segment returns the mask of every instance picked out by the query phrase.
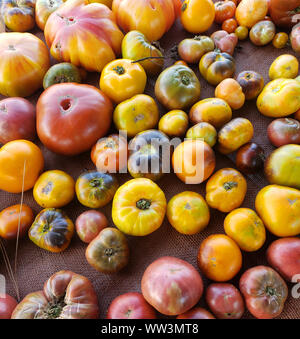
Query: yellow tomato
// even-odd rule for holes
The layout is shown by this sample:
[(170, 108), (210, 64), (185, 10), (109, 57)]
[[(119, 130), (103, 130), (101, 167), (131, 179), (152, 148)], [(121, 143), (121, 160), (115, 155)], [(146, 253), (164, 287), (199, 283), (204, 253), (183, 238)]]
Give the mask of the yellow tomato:
[(205, 122), (200, 122), (189, 129), (186, 134), (186, 138), (189, 139), (201, 139), (205, 141), (208, 145), (212, 147), (216, 144), (217, 138), (217, 132), (213, 125), (210, 124)]
[(271, 65), (269, 71), (269, 77), (271, 80), (283, 78), (287, 78), (294, 79), (298, 75), (299, 67), (299, 63), (296, 57), (292, 55), (286, 54), (284, 54), (275, 59), (273, 63)]
[(34, 198), (38, 204), (44, 208), (59, 208), (65, 206), (73, 200), (75, 192), (75, 183), (72, 177), (68, 174), (62, 171), (58, 170), (52, 170), (45, 172), (40, 176), (36, 182), (33, 190), (33, 194)]
[(245, 26), (249, 28), (253, 27), (256, 23), (264, 19), (267, 14), (268, 10), (268, 1), (266, 0), (242, 0), (238, 6), (235, 15), (238, 22), (240, 26)]
[(181, 13), (181, 21), (184, 28), (188, 31), (192, 33), (201, 33), (206, 31), (210, 28), (214, 21), (215, 17), (215, 10), (214, 3), (210, 0), (187, 0), (182, 4)]
[(281, 33), (277, 33), (273, 39), (272, 43), (275, 48), (280, 49), (286, 47), (288, 42), (289, 38), (288, 34), (284, 32), (279, 32)]
[(161, 131), (168, 135), (168, 136), (179, 137), (184, 135), (188, 127), (188, 116), (184, 111), (180, 110), (172, 110), (166, 114), (160, 119), (158, 127), (160, 131)]
[(294, 113), (300, 109), (300, 82), (294, 79), (275, 79), (267, 84), (261, 93), (258, 97), (257, 102), (257, 107), (260, 112), (265, 116), (277, 118), (281, 117), (285, 117)]
[(209, 208), (204, 198), (200, 194), (193, 192), (186, 191), (176, 195), (168, 202), (167, 209), (167, 216), (168, 220), (173, 227), (180, 233), (190, 235), (195, 234), (203, 230), (208, 224), (210, 219), (210, 215)]
[(300, 191), (296, 189), (277, 185), (270, 185), (263, 188), (258, 194), (255, 201), (255, 206), (258, 213), (268, 230), (275, 235), (279, 237), (292, 237), (300, 234)]
[(145, 236), (157, 230), (161, 225), (164, 219), (167, 204), (165, 196), (162, 190), (152, 180), (144, 178), (137, 178), (129, 181), (122, 185), (117, 191), (113, 199), (112, 212), (112, 218), (115, 225), (124, 233), (135, 236)]
[(243, 203), (247, 190), (247, 183), (245, 179), (241, 173), (234, 169), (230, 168), (225, 168), (216, 172), (208, 181), (206, 187), (206, 200), (209, 206), (213, 208), (217, 209), (222, 212), (229, 212), (239, 207)]
[(227, 215), (224, 221), (224, 225), (225, 233), (237, 243), (242, 250), (249, 252), (256, 251), (262, 247), (265, 242), (266, 238), (266, 231), (263, 222), (253, 210), (246, 208), (240, 208), (234, 210)]
[(133, 61), (128, 59), (118, 59), (111, 62), (105, 66), (101, 74), (100, 81), (100, 89), (110, 98), (115, 102), (119, 103), (132, 97), (135, 95), (143, 93), (146, 85), (147, 77), (145, 72), (142, 66), (138, 63), (133, 63)]

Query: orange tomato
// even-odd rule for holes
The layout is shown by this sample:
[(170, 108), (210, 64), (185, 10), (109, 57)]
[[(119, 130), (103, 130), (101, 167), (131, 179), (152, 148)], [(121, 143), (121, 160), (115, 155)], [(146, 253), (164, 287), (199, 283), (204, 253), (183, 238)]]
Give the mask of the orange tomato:
[(14, 0), (3, 0), (2, 2), (1, 13), (3, 17), (4, 21), (6, 25), (11, 31), (20, 32), (25, 32), (30, 30), (34, 28), (35, 24), (34, 14), (35, 10), (35, 0), (16, 1)]
[(245, 179), (241, 173), (234, 169), (230, 168), (225, 168), (216, 172), (208, 181), (206, 187), (206, 200), (209, 206), (213, 208), (217, 209), (222, 212), (229, 212), (240, 206), (243, 202), (246, 194), (247, 188), (247, 183)]
[(229, 33), (229, 34), (234, 33), (237, 27), (238, 27), (238, 23), (237, 22), (234, 18), (232, 18), (225, 20), (222, 24), (222, 30), (223, 30)]
[(44, 161), (42, 153), (38, 146), (31, 142), (26, 140), (17, 140), (6, 143), (0, 150), (0, 189), (13, 193), (20, 193), (22, 190), (24, 176), (24, 191), (31, 189), (34, 185), (38, 177), (44, 166)]
[(230, 280), (240, 271), (242, 264), (242, 255), (240, 250), (237, 244), (229, 237), (225, 235), (221, 234), (216, 234), (210, 236), (203, 241), (200, 246), (198, 253), (198, 265), (200, 269), (205, 275), (209, 279), (220, 282), (224, 282)]
[(214, 7), (215, 5), (215, 22), (219, 24), (221, 24), (226, 20), (231, 18), (234, 17), (236, 8), (236, 4), (232, 1), (217, 1), (219, 2), (215, 2)]
[[(30, 227), (34, 219), (34, 216), (31, 208), (24, 204), (22, 205), (18, 204), (6, 208), (0, 212), (0, 237), (7, 239), (16, 239), (19, 232), (19, 236), (21, 237), (25, 235), (27, 231)], [(19, 227), (19, 231), (18, 230)]]
[(244, 105), (245, 101), (245, 95), (243, 92), (242, 88), (239, 83), (235, 80), (230, 78), (224, 80), (217, 86), (215, 90), (215, 94), (216, 98), (219, 98), (224, 100), (228, 103), (231, 108), (235, 110), (239, 109)]
[(248, 27), (249, 28), (253, 27), (256, 23), (264, 19), (267, 14), (268, 10), (268, 1), (266, 0), (242, 0), (238, 6), (236, 10), (236, 18), (239, 24), (239, 25)]
[(173, 154), (172, 161), (173, 168), (175, 173), (179, 179), (188, 184), (199, 184), (206, 180), (210, 176), (214, 170), (215, 166), (215, 156), (214, 152), (210, 146), (205, 142), (201, 140), (197, 139), (190, 139), (181, 143), (175, 150)]

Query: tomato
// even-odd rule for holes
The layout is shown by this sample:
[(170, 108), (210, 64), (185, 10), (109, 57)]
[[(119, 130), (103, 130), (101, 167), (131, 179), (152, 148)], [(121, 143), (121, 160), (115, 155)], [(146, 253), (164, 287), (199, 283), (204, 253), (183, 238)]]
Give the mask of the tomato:
[(284, 281), (276, 271), (269, 267), (263, 266), (256, 266), (246, 271), (242, 276), (239, 283), (241, 292), (245, 299), (247, 308), (253, 316), (259, 319), (271, 319), (280, 315), (284, 307), (284, 305), (288, 295), (288, 289)]
[(230, 34), (235, 32), (235, 31), (238, 26), (238, 25), (237, 21), (233, 18), (225, 20), (222, 24), (222, 30), (226, 31), (227, 32)]
[(243, 40), (247, 39), (249, 32), (248, 28), (244, 26), (238, 26), (235, 30), (235, 34), (236, 34), (239, 40)]
[(199, 307), (196, 307), (182, 314), (178, 315), (176, 319), (215, 319), (215, 317), (208, 311), (204, 309)]
[(243, 298), (241, 294), (237, 288), (233, 285), (228, 283), (213, 283), (208, 286), (206, 293), (206, 300), (209, 307), (218, 319), (240, 319), (243, 315), (245, 308)]
[(239, 25), (248, 27), (249, 28), (253, 27), (256, 23), (264, 19), (267, 14), (268, 10), (268, 1), (266, 0), (242, 0), (238, 6), (237, 7), (235, 15)]
[(122, 172), (127, 166), (128, 148), (127, 141), (122, 135), (112, 134), (107, 137), (101, 138), (97, 142), (93, 147), (91, 153), (91, 158), (93, 162), (96, 166), (98, 171), (102, 172), (106, 172), (113, 173)]
[(269, 9), (272, 20), (276, 25), (277, 26), (290, 28), (294, 25), (295, 21), (293, 20), (294, 16), (298, 14), (300, 11), (299, 12), (300, 1), (298, 0), (291, 0), (287, 1), (283, 0), (270, 0), (270, 9)]
[(11, 316), (15, 308), (18, 304), (18, 303), (14, 298), (7, 294), (1, 294), (0, 297), (0, 319), (11, 319)]
[(294, 113), (300, 108), (300, 82), (294, 79), (275, 79), (267, 84), (259, 96), (257, 100), (257, 108), (263, 115), (274, 118), (285, 117)]
[(89, 210), (82, 213), (77, 217), (75, 225), (77, 234), (82, 241), (86, 243), (90, 243), (104, 228), (108, 226), (108, 221), (105, 215), (102, 213), (95, 210)]
[(238, 151), (236, 157), (236, 163), (237, 169), (244, 173), (245, 174), (253, 174), (262, 169), (264, 165), (265, 157), (264, 151), (260, 146), (255, 143), (251, 142), (249, 142), (241, 147)]
[(173, 110), (162, 116), (162, 117), (159, 121), (158, 127), (160, 131), (164, 132), (166, 134), (171, 137), (179, 137), (183, 136), (186, 132), (189, 123), (188, 116), (184, 111), (180, 110)]
[(242, 265), (242, 255), (240, 250), (236, 243), (232, 239), (225, 235), (221, 234), (215, 234), (206, 238), (201, 244), (198, 253), (197, 259), (200, 270), (204, 273), (206, 277), (212, 280), (220, 282), (231, 280), (239, 271)]
[(275, 59), (273, 63), (271, 65), (269, 71), (269, 78), (272, 80), (282, 78), (290, 78), (292, 79), (297, 77), (299, 69), (299, 63), (297, 59), (297, 58), (292, 55), (286, 54), (284, 54)]
[(217, 140), (217, 132), (214, 126), (208, 123), (204, 122), (200, 122), (189, 129), (186, 134), (186, 139), (201, 139), (207, 143), (210, 147), (212, 147), (216, 144)]
[(203, 293), (203, 282), (201, 277), (197, 270), (192, 265), (185, 261), (174, 257), (161, 257), (150, 264), (146, 269), (143, 275), (141, 283), (142, 294), (148, 303), (153, 306), (156, 310), (165, 315), (176, 315), (181, 314), (189, 310), (197, 304)]
[(206, 36), (195, 36), (194, 38), (190, 38), (182, 40), (178, 45), (178, 53), (180, 57), (181, 58), (188, 63), (198, 63), (203, 55), (209, 52), (214, 50), (215, 46), (214, 42), (210, 37)]
[(81, 75), (79, 69), (75, 66), (69, 63), (60, 63), (54, 65), (49, 69), (45, 75), (43, 82), (43, 86), (45, 90), (46, 89), (52, 85), (59, 83), (66, 83), (71, 82), (80, 83), (81, 81)]
[(12, 193), (20, 193), (23, 189), (26, 191), (32, 188), (44, 166), (44, 159), (40, 148), (30, 141), (24, 140), (16, 140), (6, 143), (0, 150), (0, 189)]
[(189, 113), (189, 117), (192, 123), (195, 124), (200, 122), (204, 122), (209, 123), (215, 127), (216, 129), (220, 128), (225, 124), (231, 120), (232, 116), (232, 112), (231, 108), (227, 103), (227, 102), (222, 99), (218, 98), (206, 98), (196, 103), (191, 109)]
[(103, 173), (96, 171), (89, 171), (81, 174), (78, 178), (76, 182), (75, 188), (77, 197), (80, 203), (85, 206), (91, 208), (98, 208), (102, 207), (106, 205), (112, 200), (117, 189), (119, 185), (118, 182), (117, 177), (107, 173)]
[(292, 48), (296, 53), (299, 53), (300, 51), (300, 24), (298, 24), (294, 26), (290, 35), (290, 40)]
[(291, 237), (300, 234), (300, 191), (296, 189), (277, 185), (269, 185), (260, 190), (255, 201), (255, 207), (264, 224), (270, 232), (278, 237)]
[(217, 209), (222, 212), (229, 212), (239, 207), (243, 203), (247, 190), (247, 183), (245, 179), (241, 173), (234, 169), (230, 168), (224, 168), (217, 171), (208, 181), (206, 185), (206, 200), (209, 206), (213, 208)]
[(36, 245), (45, 250), (56, 253), (61, 252), (66, 249), (69, 245), (74, 232), (74, 224), (64, 212), (58, 209), (48, 208), (41, 211), (36, 217), (34, 221), (29, 230), (28, 234), (31, 241)]
[(21, 139), (34, 140), (36, 136), (36, 113), (35, 108), (28, 100), (21, 98), (8, 98), (0, 101), (0, 143), (4, 144), (10, 141)]
[[(182, 5), (181, 10), (181, 22), (185, 30), (191, 33), (202, 33), (208, 30), (212, 25), (214, 21), (215, 17), (215, 10), (214, 3), (210, 0), (185, 0)], [(200, 16), (197, 14), (201, 12), (203, 14)]]
[(145, 300), (142, 294), (137, 292), (130, 292), (121, 295), (115, 298), (111, 303), (108, 309), (106, 319), (156, 319), (156, 315), (155, 311)]
[(130, 155), (128, 161), (128, 172), (135, 178), (147, 178), (156, 181), (160, 179), (165, 172), (165, 166), (170, 167), (170, 161), (171, 147), (169, 139), (164, 133), (156, 130), (147, 130), (138, 134), (130, 141), (129, 145)]
[(91, 241), (86, 250), (85, 256), (89, 264), (98, 271), (104, 273), (108, 274), (117, 272), (124, 268), (128, 264), (129, 256), (129, 250), (128, 243), (126, 238), (122, 232), (115, 228), (107, 227), (102, 230), (98, 235), (98, 236)]
[(88, 0), (92, 3), (98, 3), (103, 4), (110, 8), (110, 9), (112, 8), (112, 4), (113, 0)]
[(167, 109), (171, 110), (176, 109), (183, 109), (188, 108), (200, 99), (201, 86), (199, 81), (193, 70), (188, 67), (179, 65), (173, 65), (162, 72), (159, 76), (155, 84), (155, 95), (159, 102), (164, 105)]
[(47, 21), (50, 15), (62, 5), (65, 1), (66, 0), (36, 0), (35, 11), (35, 20), (38, 27), (43, 31), (45, 27)]
[(100, 81), (100, 89), (110, 98), (116, 103), (119, 103), (128, 99), (129, 99), (135, 95), (143, 93), (146, 85), (147, 77), (145, 72), (142, 66), (138, 63), (134, 63), (128, 59), (118, 59), (111, 62), (105, 66), (101, 74)]
[(5, 96), (18, 97), (24, 97), (29, 96), (32, 94), (42, 86), (43, 78), (50, 65), (50, 61), (48, 49), (40, 39), (29, 33), (4, 33), (0, 35), (0, 93)]
[[(227, 53), (231, 55), (233, 55), (236, 46), (238, 42), (238, 38), (236, 34), (234, 33), (229, 34), (227, 30), (229, 29), (225, 30), (226, 26), (223, 30), (223, 24), (222, 26), (222, 30), (217, 31), (212, 34), (211, 37), (213, 40), (217, 48), (222, 52)], [(227, 24), (227, 21), (225, 21), (224, 24)]]
[(219, 51), (213, 51), (215, 52), (210, 52), (206, 54), (202, 57), (200, 61), (199, 68), (201, 75), (212, 85), (216, 85), (220, 83), (224, 79), (232, 77), (235, 71), (235, 62), (232, 56), (227, 53), (217, 52)]
[(135, 61), (139, 61), (139, 64), (143, 67), (147, 74), (151, 75), (155, 75), (159, 74), (162, 70), (164, 63), (164, 58), (162, 52), (149, 41), (144, 34), (138, 31), (131, 31), (126, 34), (122, 42), (122, 57), (125, 59), (129, 59)]
[(37, 102), (37, 132), (40, 139), (45, 146), (54, 152), (65, 155), (75, 155), (88, 150), (95, 144), (97, 140), (108, 132), (111, 123), (113, 107), (108, 97), (94, 86), (70, 83), (52, 85), (42, 93)]
[(284, 32), (279, 32), (281, 33), (277, 33), (273, 39), (272, 43), (274, 47), (278, 49), (285, 48), (287, 46), (289, 39), (289, 38), (288, 34)]
[(238, 74), (237, 81), (240, 85), (242, 88), (245, 95), (246, 100), (250, 100), (254, 99), (260, 94), (264, 87), (264, 80), (262, 76), (258, 73), (253, 71), (244, 71)]
[(231, 18), (234, 17), (235, 13), (236, 7), (235, 3), (231, 1), (219, 1), (214, 3), (215, 9), (215, 19), (214, 19), (216, 23), (221, 24), (226, 20)]
[(154, 182), (149, 179), (143, 178), (138, 178), (128, 181), (119, 188), (114, 196), (112, 208), (112, 218), (115, 225), (123, 232), (130, 235), (139, 236), (144, 236), (153, 232), (159, 228), (163, 222), (166, 211), (167, 202), (163, 191)]
[(216, 87), (215, 92), (215, 96), (226, 101), (232, 109), (236, 110), (241, 108), (244, 105), (245, 101), (245, 96), (243, 92), (242, 88), (238, 82), (236, 80), (232, 79), (225, 79)]
[(289, 144), (300, 144), (300, 121), (290, 118), (282, 118), (280, 119), (276, 119), (270, 124), (269, 124), (267, 132), (268, 132), (268, 137), (272, 144), (277, 147), (283, 146)]
[(264, 225), (262, 221), (254, 211), (250, 209), (246, 208), (238, 208), (229, 213), (226, 217), (224, 221), (224, 225), (225, 233), (235, 241), (239, 246), (243, 250), (247, 252), (251, 252), (259, 250), (264, 244), (266, 239), (266, 233)]
[(210, 213), (209, 208), (204, 198), (200, 194), (193, 192), (186, 191), (176, 195), (172, 197), (167, 206), (167, 217), (169, 222), (179, 233), (191, 235), (201, 232), (208, 224), (210, 219)]
[(28, 206), (26, 204), (22, 204), (22, 206), (19, 204), (8, 207), (4, 209), (0, 212), (0, 237), (7, 239), (16, 239), (18, 236), (23, 237), (28, 230), (32, 223), (34, 218), (32, 209)]
[(126, 131), (128, 137), (133, 137), (137, 134), (143, 131), (154, 128), (157, 124), (159, 119), (159, 110), (157, 105), (155, 101), (151, 96), (143, 94), (139, 94), (119, 104), (115, 109), (113, 115), (113, 120), (115, 125), (118, 130), (122, 131)]
[(97, 319), (99, 316), (99, 312), (97, 296), (90, 280), (85, 277), (70, 271), (59, 271), (51, 276), (45, 283), (44, 286), (43, 291), (34, 292), (27, 295), (18, 305), (15, 309), (12, 315), (12, 319)]
[(179, 13), (181, 4), (180, 0), (137, 0), (133, 1), (129, 0), (113, 0), (112, 10), (116, 16), (118, 25), (126, 32), (137, 30), (141, 32), (151, 41), (157, 41), (170, 29)]
[(214, 152), (208, 144), (202, 140), (196, 139), (188, 139), (181, 143), (175, 150), (173, 154), (172, 161), (173, 168), (175, 173), (179, 179), (187, 184), (199, 184), (205, 181), (213, 172), (215, 168), (216, 161)]
[(267, 259), (270, 265), (283, 277), (290, 282), (294, 282), (295, 276), (299, 275), (300, 269), (300, 263), (299, 259), (300, 255), (300, 239), (295, 237), (293, 238), (284, 238), (276, 240), (268, 247), (267, 254)]
[(275, 184), (279, 185), (292, 187), (300, 189), (300, 178), (298, 174), (300, 170), (300, 145), (288, 144), (289, 145), (282, 146), (271, 153), (267, 159), (265, 165), (265, 174), (268, 180), (271, 184)]
[(188, 67), (187, 61), (186, 63), (184, 60), (177, 60), (179, 61), (175, 61), (174, 64), (175, 65), (180, 65)]
[(252, 43), (258, 46), (261, 46), (266, 45), (272, 41), (275, 36), (276, 32), (276, 28), (273, 22), (268, 20), (263, 20), (265, 21), (260, 21), (253, 26), (250, 31), (249, 36)]
[(76, 66), (85, 68), (88, 71), (94, 71), (101, 72), (106, 64), (115, 59), (121, 52), (121, 43), (123, 38), (123, 34), (117, 26), (114, 15), (110, 9), (106, 6), (92, 3), (88, 0), (72, 0), (64, 2), (48, 19), (44, 31), (46, 42), (50, 50), (51, 56), (60, 62), (70, 62)]
[(20, 32), (24, 32), (29, 31), (34, 28), (35, 24), (34, 14), (35, 12), (35, 1), (33, 0), (18, 1), (10, 0), (3, 0), (1, 8), (1, 13), (3, 17), (5, 24), (11, 31)]

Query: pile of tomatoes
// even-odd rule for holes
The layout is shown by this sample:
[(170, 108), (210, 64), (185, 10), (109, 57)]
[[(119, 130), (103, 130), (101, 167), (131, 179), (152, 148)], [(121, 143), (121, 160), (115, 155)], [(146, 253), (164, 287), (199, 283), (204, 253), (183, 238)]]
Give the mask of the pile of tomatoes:
[[(0, 102), (0, 190), (16, 194), (31, 190), (41, 210), (36, 216), (25, 202), (0, 211), (0, 237), (9, 241), (27, 235), (34, 244), (47, 251), (57, 253), (67, 249), (75, 232), (86, 245), (85, 262), (103, 274), (113, 274), (123, 269), (129, 262), (130, 251), (127, 236), (147, 236), (160, 228), (165, 218), (176, 231), (190, 237), (208, 227), (214, 209), (225, 213), (224, 234), (212, 234), (200, 244), (197, 257), (198, 270), (183, 259), (161, 256), (147, 267), (141, 280), (141, 292), (129, 292), (114, 299), (107, 312), (107, 318), (157, 318), (157, 312), (180, 319), (240, 319), (247, 308), (255, 318), (275, 318), (282, 313), (288, 294), (287, 282), (296, 283), (300, 278), (300, 160), (300, 91), (299, 62), (294, 55), (284, 54), (274, 60), (269, 69), (270, 82), (266, 83), (258, 72), (246, 70), (237, 74), (234, 53), (238, 53), (238, 42), (249, 38), (256, 47), (271, 44), (280, 50), (290, 44), (295, 53), (300, 51), (300, 26), (295, 24), (300, 8), (300, 1), (268, 0), (215, 1), (207, 0), (64, 0), (16, 2), (12, 0), (4, 0), (1, 10), (8, 32), (0, 33), (0, 93), (7, 97)], [(61, 271), (53, 274), (45, 283), (43, 290), (29, 294), (19, 304), (9, 295), (0, 298), (0, 318), (99, 318), (99, 309), (96, 292), (87, 278), (70, 271)], [(83, 172), (75, 179), (63, 170), (44, 170), (44, 154), (35, 142), (37, 138), (46, 148), (55, 153), (71, 157), (88, 151), (95, 169)], [(248, 100), (255, 100), (258, 112), (273, 119), (266, 132), (271, 144), (277, 148), (266, 158), (264, 149), (252, 141), (255, 131), (251, 121), (245, 117), (233, 117), (234, 111), (240, 110)], [(198, 185), (205, 182), (206, 196), (188, 190), (177, 194), (168, 201), (158, 181), (171, 170), (186, 184)], [(238, 288), (231, 283), (243, 267), (243, 252), (257, 252), (265, 243), (268, 232), (278, 237), (268, 248), (266, 255), (269, 266), (255, 266), (242, 273)], [(183, 40), (168, 55), (157, 42), (172, 26), (177, 18), (187, 32), (198, 35)], [(269, 184), (257, 193), (254, 210), (241, 207), (247, 193), (247, 176), (262, 170)], [(76, 198), (87, 210), (74, 221), (61, 209)], [(198, 66), (201, 77), (215, 88), (215, 97), (201, 99), (201, 84), (191, 65)], [(222, 168), (216, 171), (216, 152), (224, 156), (236, 153), (235, 168)], [(205, 299), (210, 311), (196, 306), (204, 293), (202, 274), (212, 282), (205, 291)], [(88, 72), (100, 72), (99, 88), (87, 84)], [(113, 226), (99, 209), (111, 203)], [(30, 32), (36, 24), (44, 33), (46, 44)], [(144, 93), (148, 79), (154, 80), (154, 98)], [(124, 173), (128, 170), (132, 179), (120, 185), (117, 173)], [(43, 88), (35, 106), (25, 98)], [(221, 28), (209, 36), (203, 34), (209, 30), (214, 22)], [(170, 67), (164, 68), (165, 59), (176, 59)], [(169, 112), (161, 116), (158, 103)], [(49, 52), (58, 63), (51, 66)]]

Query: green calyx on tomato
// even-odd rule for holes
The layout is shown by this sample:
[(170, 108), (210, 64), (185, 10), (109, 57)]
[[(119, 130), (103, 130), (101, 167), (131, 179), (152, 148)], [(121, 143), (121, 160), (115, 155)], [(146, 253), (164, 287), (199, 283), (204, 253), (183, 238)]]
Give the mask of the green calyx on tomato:
[(237, 182), (232, 181), (230, 182), (226, 182), (223, 186), (226, 191), (228, 191), (232, 189), (233, 188), (238, 186)]
[(125, 70), (123, 66), (117, 66), (112, 69), (119, 75), (123, 75), (125, 72)]
[(145, 210), (149, 209), (151, 205), (151, 201), (147, 199), (141, 199), (137, 201), (136, 204), (137, 208), (142, 209), (140, 210)]

